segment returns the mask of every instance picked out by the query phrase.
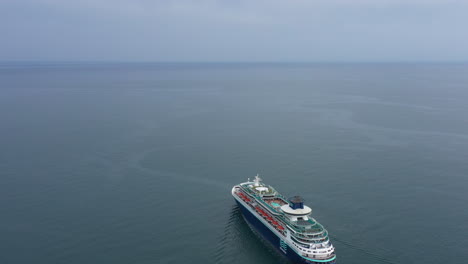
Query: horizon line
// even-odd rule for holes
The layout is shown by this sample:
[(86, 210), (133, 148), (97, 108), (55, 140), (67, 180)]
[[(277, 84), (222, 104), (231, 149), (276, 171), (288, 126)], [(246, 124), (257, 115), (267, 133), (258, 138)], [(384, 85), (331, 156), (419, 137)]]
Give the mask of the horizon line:
[(228, 61), (201, 61), (203, 60), (195, 61), (161, 61), (153, 60), (155, 61), (143, 60), (0, 60), (0, 64), (74, 64), (445, 64), (461, 64), (468, 63), (468, 60), (394, 60), (365, 60), (361, 61), (357, 60), (353, 61), (276, 61), (234, 61), (236, 60)]

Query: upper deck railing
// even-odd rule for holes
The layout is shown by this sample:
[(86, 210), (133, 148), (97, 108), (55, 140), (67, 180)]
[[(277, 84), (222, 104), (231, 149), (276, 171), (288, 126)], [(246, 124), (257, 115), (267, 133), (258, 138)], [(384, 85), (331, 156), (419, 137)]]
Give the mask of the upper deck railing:
[[(285, 224), (289, 228), (293, 230), (292, 235), (302, 241), (308, 243), (321, 243), (328, 240), (328, 232), (316, 221), (312, 218), (308, 218), (308, 220), (292, 221), (287, 217), (285, 216), (283, 212), (273, 207), (268, 203), (263, 200), (263, 196), (266, 192), (260, 193), (255, 191), (247, 185), (241, 185), (242, 189), (249, 194), (253, 196), (271, 213), (277, 216), (279, 220)], [(275, 191), (271, 186), (267, 186), (262, 184), (261, 187), (267, 187), (269, 191), (273, 193), (276, 197), (280, 198), (285, 201), (288, 201), (285, 197)]]

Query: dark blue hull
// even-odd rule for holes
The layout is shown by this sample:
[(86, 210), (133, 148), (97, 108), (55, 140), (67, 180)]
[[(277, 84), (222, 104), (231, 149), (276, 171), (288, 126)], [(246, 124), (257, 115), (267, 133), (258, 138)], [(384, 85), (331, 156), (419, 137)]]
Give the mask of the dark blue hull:
[(294, 250), (290, 248), (284, 243), (282, 243), (282, 240), (259, 220), (259, 219), (240, 203), (236, 199), (236, 201), (240, 208), (245, 218), (252, 227), (266, 240), (271, 243), (276, 250), (281, 254), (285, 256), (289, 259), (294, 263), (320, 264), (335, 264), (336, 260), (325, 262), (319, 262), (311, 260), (306, 259), (297, 254)]

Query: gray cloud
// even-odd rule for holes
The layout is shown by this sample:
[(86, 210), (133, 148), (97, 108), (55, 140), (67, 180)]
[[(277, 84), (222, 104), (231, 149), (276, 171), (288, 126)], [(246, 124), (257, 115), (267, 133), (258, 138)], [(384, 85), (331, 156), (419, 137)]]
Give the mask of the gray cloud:
[(0, 60), (45, 60), (192, 61), (358, 61), (468, 60), (468, 35), (465, 30), (468, 25), (468, 1), (403, 0), (358, 0), (354, 1), (336, 0), (323, 0), (311, 1), (301, 0), (201, 1), (187, 0), (171, 1), (127, 0), (83, 0), (79, 1), (49, 0), (3, 0), (0, 4), (0, 31), (1, 41)]

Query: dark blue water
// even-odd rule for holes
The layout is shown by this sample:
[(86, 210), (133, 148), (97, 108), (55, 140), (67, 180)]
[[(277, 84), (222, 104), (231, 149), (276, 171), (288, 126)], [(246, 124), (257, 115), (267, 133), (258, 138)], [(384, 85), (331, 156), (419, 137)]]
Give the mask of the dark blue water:
[(230, 194), (231, 187), (258, 173), (285, 196), (302, 195), (313, 209), (313, 214), (330, 232), (340, 263), (464, 263), (468, 258), (468, 64), (11, 64), (3, 63), (0, 70), (0, 263), (286, 263), (248, 230)]

